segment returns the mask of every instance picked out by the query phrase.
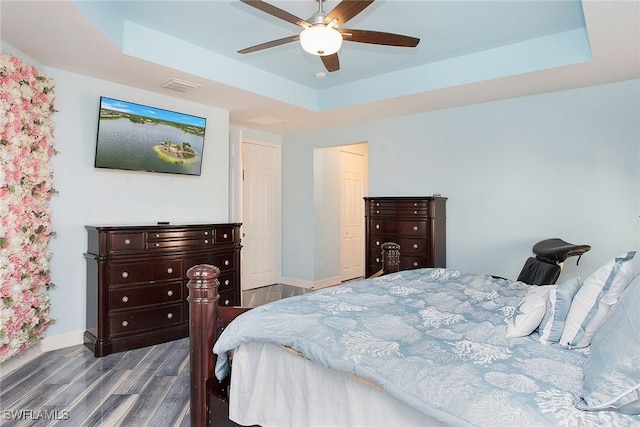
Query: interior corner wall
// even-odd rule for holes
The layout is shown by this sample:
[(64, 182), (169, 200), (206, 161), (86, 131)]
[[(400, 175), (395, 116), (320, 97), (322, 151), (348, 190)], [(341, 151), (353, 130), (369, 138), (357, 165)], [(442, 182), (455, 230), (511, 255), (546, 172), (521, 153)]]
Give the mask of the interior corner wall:
[[(55, 107), (57, 111), (53, 117), (55, 124), (55, 147), (59, 154), (53, 157), (54, 186), (60, 193), (52, 198), (52, 229), (58, 234), (51, 242), (51, 277), (56, 286), (51, 292), (51, 315), (55, 322), (48, 331), (46, 338), (84, 332), (85, 326), (86, 268), (83, 253), (87, 248), (85, 225), (129, 225), (154, 224), (158, 221), (168, 221), (173, 224), (184, 223), (227, 222), (229, 193), (229, 116), (228, 111), (60, 70), (45, 67), (43, 71), (55, 79), (56, 87)], [(175, 111), (206, 117), (207, 121), (201, 176), (193, 176), (101, 169), (94, 168), (94, 159), (100, 95)]]
[(559, 237), (571, 242), (592, 245), (592, 250), (582, 258), (579, 267), (571, 260), (566, 263), (564, 276), (587, 275), (613, 257), (640, 246), (640, 79), (622, 82), (485, 103), (287, 135), (283, 139), (283, 276), (313, 279), (315, 257), (314, 214), (313, 150), (317, 148), (368, 141), (368, 196), (430, 195), (438, 192), (447, 198), (447, 266), (451, 268), (516, 278), (534, 243), (545, 238)]

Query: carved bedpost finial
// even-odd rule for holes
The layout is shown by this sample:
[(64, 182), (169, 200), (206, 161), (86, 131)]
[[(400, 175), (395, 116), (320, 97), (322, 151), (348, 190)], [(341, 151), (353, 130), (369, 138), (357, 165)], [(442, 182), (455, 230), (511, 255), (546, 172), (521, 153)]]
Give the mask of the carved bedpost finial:
[(382, 253), (382, 260), (383, 268), (386, 274), (399, 271), (400, 259), (400, 245), (396, 243), (392, 242), (386, 242), (381, 245)]
[(191, 425), (199, 427), (208, 425), (207, 408), (207, 382), (213, 367), (213, 357), (204, 357), (202, 356), (211, 353), (215, 339), (215, 323), (218, 316), (217, 302), (220, 297), (217, 293), (219, 282), (217, 278), (221, 272), (217, 267), (210, 265), (197, 265), (192, 267), (187, 271), (189, 295), (187, 299), (189, 303), (190, 360), (191, 390)]

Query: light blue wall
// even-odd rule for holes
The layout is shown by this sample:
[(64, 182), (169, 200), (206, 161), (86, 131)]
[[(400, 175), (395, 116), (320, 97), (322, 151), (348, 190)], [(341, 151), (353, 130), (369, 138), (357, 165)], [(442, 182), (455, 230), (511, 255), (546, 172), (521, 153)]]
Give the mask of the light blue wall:
[(567, 263), (565, 274), (577, 273), (585, 276), (612, 257), (640, 246), (640, 80), (612, 84), (487, 103), (283, 136), (283, 276), (315, 281), (325, 277), (314, 277), (314, 259), (335, 248), (320, 246), (310, 235), (316, 221), (313, 202), (313, 152), (315, 148), (365, 141), (369, 143), (369, 196), (426, 195), (440, 193), (447, 198), (447, 251), (448, 267), (474, 272), (495, 274), (515, 278), (535, 242), (548, 237), (560, 237), (572, 242), (592, 244), (593, 248), (581, 261), (578, 269), (572, 261)]
[[(229, 125), (228, 111), (186, 101), (51, 68), (40, 65), (9, 46), (3, 45), (3, 49), (37, 66), (47, 75), (55, 79), (55, 147), (59, 154), (53, 157), (54, 186), (59, 192), (51, 201), (52, 229), (58, 234), (49, 244), (53, 255), (50, 262), (51, 278), (56, 287), (50, 291), (51, 317), (56, 321), (48, 330), (47, 337), (73, 336), (65, 339), (73, 344), (85, 329), (86, 270), (83, 255), (87, 248), (86, 224), (104, 225), (123, 224), (153, 224), (160, 220), (175, 223), (222, 222), (228, 221)], [(100, 95), (206, 117), (207, 124), (201, 177), (99, 169), (93, 167)]]

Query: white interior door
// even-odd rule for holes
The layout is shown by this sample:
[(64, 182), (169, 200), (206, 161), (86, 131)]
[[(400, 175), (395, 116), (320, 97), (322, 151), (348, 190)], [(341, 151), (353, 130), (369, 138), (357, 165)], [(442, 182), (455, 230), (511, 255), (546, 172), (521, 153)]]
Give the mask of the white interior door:
[(243, 178), (242, 189), (242, 229), (243, 233), (242, 244), (242, 289), (245, 290), (277, 283), (280, 276), (280, 236), (281, 172), (281, 146), (247, 142), (243, 142), (242, 147)]
[(364, 192), (364, 178), (365, 168), (363, 155), (342, 151), (341, 156), (341, 281), (364, 277), (364, 204), (363, 200)]

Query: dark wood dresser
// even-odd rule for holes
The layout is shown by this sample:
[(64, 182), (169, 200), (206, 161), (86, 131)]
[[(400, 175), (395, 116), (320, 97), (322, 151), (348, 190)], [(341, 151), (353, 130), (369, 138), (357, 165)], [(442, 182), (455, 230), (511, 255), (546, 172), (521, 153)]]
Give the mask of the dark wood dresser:
[(381, 245), (385, 242), (394, 242), (400, 245), (400, 270), (404, 270), (427, 267), (446, 267), (446, 197), (365, 197), (366, 251), (366, 278), (381, 269)]
[(85, 226), (88, 234), (88, 250), (84, 255), (87, 265), (87, 302), (85, 344), (98, 357), (113, 353), (188, 337), (187, 269), (198, 264), (210, 264), (220, 268), (219, 305), (240, 305), (240, 223), (221, 224), (134, 226)]

